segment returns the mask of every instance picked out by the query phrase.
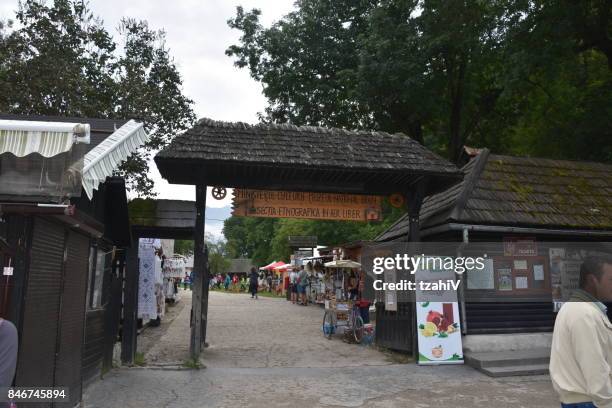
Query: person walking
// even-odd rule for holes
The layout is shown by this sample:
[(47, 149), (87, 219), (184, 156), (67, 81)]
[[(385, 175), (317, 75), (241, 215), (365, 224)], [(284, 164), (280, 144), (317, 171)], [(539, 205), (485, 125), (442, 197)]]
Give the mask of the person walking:
[(299, 274), (298, 275), (298, 293), (301, 300), (299, 304), (306, 306), (308, 305), (307, 295), (306, 290), (307, 292), (307, 287), (309, 283), (308, 280), (308, 274), (305, 269), (303, 265), (301, 265)]
[(249, 277), (250, 281), (249, 288), (249, 292), (250, 292), (252, 296), (250, 297), (253, 298), (258, 299), (257, 288), (258, 290), (258, 280), (259, 276), (255, 267), (251, 267), (251, 271)]
[(562, 408), (612, 408), (612, 325), (607, 316), (607, 309), (603, 302), (612, 301), (612, 258), (591, 257), (584, 260), (580, 270), (579, 287), (561, 308), (555, 322), (552, 343), (549, 369), (553, 387), (559, 396)]
[[(0, 318), (0, 389), (8, 387), (12, 385), (15, 374), (16, 365), (18, 353), (18, 336), (16, 327), (10, 321)], [(0, 407), (10, 407), (9, 403), (0, 402)]]
[(292, 304), (296, 304), (298, 294), (297, 283), (298, 274), (295, 270), (291, 270), (289, 274), (289, 284), (290, 296)]
[(226, 274), (225, 276), (224, 285), (225, 291), (227, 291), (231, 283), (231, 279), (229, 274)]

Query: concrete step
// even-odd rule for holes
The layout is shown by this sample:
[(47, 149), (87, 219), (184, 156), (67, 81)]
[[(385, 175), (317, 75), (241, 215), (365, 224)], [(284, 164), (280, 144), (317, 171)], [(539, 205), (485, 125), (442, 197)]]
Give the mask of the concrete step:
[(478, 369), (492, 367), (502, 367), (528, 365), (548, 365), (550, 356), (550, 348), (536, 348), (532, 349), (482, 352), (465, 352), (464, 358), (467, 364)]
[(533, 364), (531, 365), (519, 365), (513, 366), (493, 367), (489, 367), (481, 368), (478, 370), (492, 377), (524, 376), (533, 375), (541, 375), (549, 373), (549, 368), (548, 364)]

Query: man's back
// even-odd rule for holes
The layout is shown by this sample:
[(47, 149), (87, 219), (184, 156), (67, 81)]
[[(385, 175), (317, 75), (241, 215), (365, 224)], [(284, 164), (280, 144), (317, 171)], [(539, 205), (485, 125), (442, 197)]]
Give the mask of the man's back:
[(560, 396), (561, 402), (568, 404), (592, 401), (599, 407), (612, 407), (612, 388), (611, 375), (612, 355), (612, 325), (605, 314), (590, 302), (568, 302), (561, 309), (556, 319), (551, 349), (550, 373), (553, 386)]

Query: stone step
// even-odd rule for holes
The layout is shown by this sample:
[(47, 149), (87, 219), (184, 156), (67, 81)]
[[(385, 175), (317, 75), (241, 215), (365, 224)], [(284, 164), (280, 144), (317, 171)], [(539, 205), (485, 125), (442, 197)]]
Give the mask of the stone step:
[(524, 376), (533, 375), (538, 375), (549, 374), (549, 368), (548, 364), (532, 364), (528, 365), (518, 365), (514, 366), (490, 367), (481, 368), (478, 370), (492, 377)]
[(520, 366), (521, 365), (548, 365), (550, 357), (550, 348), (533, 348), (535, 349), (480, 352), (465, 352), (464, 358), (467, 364), (478, 369), (492, 367)]

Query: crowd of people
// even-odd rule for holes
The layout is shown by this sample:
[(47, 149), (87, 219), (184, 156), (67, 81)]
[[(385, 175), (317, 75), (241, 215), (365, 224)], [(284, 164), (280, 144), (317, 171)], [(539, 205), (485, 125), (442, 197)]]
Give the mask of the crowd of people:
[(219, 273), (210, 277), (209, 284), (209, 289), (214, 289), (235, 292), (240, 292), (251, 293), (253, 298), (256, 298), (258, 292), (269, 292), (280, 293), (282, 288), (282, 283), (279, 276), (270, 271), (259, 271), (253, 267), (248, 274), (240, 273), (227, 273), (223, 274)]

